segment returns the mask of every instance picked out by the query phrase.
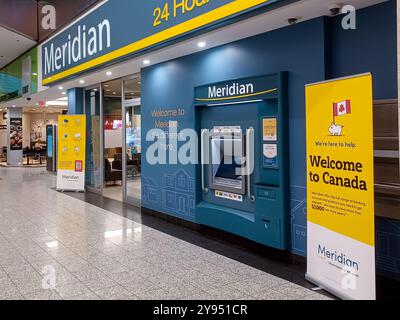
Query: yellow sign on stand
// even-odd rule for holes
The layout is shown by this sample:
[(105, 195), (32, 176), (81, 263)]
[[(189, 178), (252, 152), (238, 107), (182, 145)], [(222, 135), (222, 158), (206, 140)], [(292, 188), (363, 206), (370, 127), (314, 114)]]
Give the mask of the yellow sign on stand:
[(84, 191), (85, 183), (85, 168), (86, 146), (86, 115), (63, 115), (59, 117), (58, 145), (57, 190), (74, 191)]
[(306, 89), (307, 157), (307, 208), (308, 230), (308, 263), (307, 278), (340, 297), (348, 299), (375, 299), (375, 281), (374, 176), (373, 119), (372, 76), (367, 74), (308, 85)]

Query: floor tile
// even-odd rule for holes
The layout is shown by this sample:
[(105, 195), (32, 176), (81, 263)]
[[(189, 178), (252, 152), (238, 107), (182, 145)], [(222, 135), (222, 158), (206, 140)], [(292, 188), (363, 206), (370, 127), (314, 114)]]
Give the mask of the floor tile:
[(42, 290), (34, 292), (27, 294), (25, 294), (24, 297), (27, 300), (62, 300), (61, 296), (56, 292), (51, 290)]
[(146, 280), (136, 280), (127, 282), (121, 284), (123, 287), (135, 295), (137, 295), (143, 292), (152, 291), (158, 289), (159, 289), (159, 287), (151, 282)]
[(91, 293), (90, 289), (87, 287), (82, 283), (79, 282), (77, 283), (61, 286), (57, 286), (56, 289), (57, 293), (64, 299), (75, 296), (87, 294)]
[(279, 286), (277, 286), (273, 289), (280, 292), (286, 295), (288, 295), (300, 297), (305, 297), (310, 295), (314, 292), (310, 290), (292, 283), (286, 283), (286, 284)]
[(252, 296), (257, 300), (296, 300), (296, 297), (288, 295), (278, 291), (271, 289), (266, 289), (263, 291), (258, 292), (256, 296)]
[(123, 287), (119, 285), (103, 289), (95, 292), (95, 294), (99, 296), (102, 300), (137, 300), (137, 297), (133, 295), (133, 294)]
[(118, 284), (110, 278), (104, 276), (104, 277), (97, 278), (89, 280), (83, 281), (82, 281), (84, 285), (88, 287), (89, 289), (93, 291), (96, 291), (114, 286)]
[[(0, 182), (0, 200), (4, 208), (0, 213), (0, 299), (69, 299), (78, 300), (111, 299), (271, 299), (305, 299), (309, 300), (326, 299), (326, 297), (230, 258), (237, 248), (205, 238), (194, 232), (171, 225), (173, 233), (162, 232), (164, 225), (159, 220), (154, 227), (140, 224), (140, 212), (130, 217), (139, 218), (136, 222), (76, 198), (81, 195), (70, 195), (59, 193), (52, 189), (55, 184), (55, 177), (45, 173), (45, 169), (0, 169), (4, 184)], [(43, 290), (43, 267), (54, 267), (56, 279), (56, 290)], [(31, 199), (22, 199), (17, 203), (11, 201), (16, 193), (31, 194)], [(111, 231), (132, 229), (131, 233), (121, 236)]]

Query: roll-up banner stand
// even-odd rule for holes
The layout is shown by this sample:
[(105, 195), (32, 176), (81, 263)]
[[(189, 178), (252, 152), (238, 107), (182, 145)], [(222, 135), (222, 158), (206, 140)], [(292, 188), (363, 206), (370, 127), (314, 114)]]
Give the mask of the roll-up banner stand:
[(307, 279), (322, 288), (343, 299), (360, 300), (375, 300), (376, 296), (375, 261), (374, 208), (373, 106), (371, 73), (306, 85), (307, 158), (307, 249)]
[(86, 115), (64, 115), (59, 116), (58, 139), (57, 175), (57, 190), (66, 191), (85, 191), (85, 157), (86, 153), (85, 149), (86, 145)]

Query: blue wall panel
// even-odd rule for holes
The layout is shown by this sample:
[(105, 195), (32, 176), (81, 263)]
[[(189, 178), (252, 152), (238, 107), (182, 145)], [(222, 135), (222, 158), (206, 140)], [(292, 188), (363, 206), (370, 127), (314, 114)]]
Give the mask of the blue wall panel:
[[(291, 168), (291, 180), (294, 212), (293, 223), (300, 226), (304, 231), (306, 222), (304, 210), (297, 210), (297, 201), (304, 203), (305, 199), (306, 170), (305, 153), (305, 106), (304, 85), (311, 82), (320, 81), (325, 78), (324, 43), (324, 18), (319, 18), (312, 21), (289, 27), (203, 52), (144, 69), (142, 73), (142, 127), (144, 133), (153, 128), (155, 119), (151, 115), (151, 111), (159, 109), (180, 108), (185, 109), (185, 117), (178, 119), (181, 128), (195, 128), (194, 95), (194, 88), (209, 83), (234, 79), (274, 73), (281, 71), (289, 71), (289, 77), (290, 149), (286, 156), (292, 155)], [(192, 166), (153, 166), (143, 163), (142, 173), (144, 177), (143, 206), (155, 210), (164, 212), (194, 221), (196, 216), (191, 213), (189, 205), (186, 213), (179, 213), (168, 205), (168, 196), (165, 190), (167, 175), (178, 173), (182, 171), (191, 179), (196, 179), (196, 168)], [(306, 242), (305, 233), (301, 232), (292, 251), (304, 255), (306, 250)], [(149, 194), (151, 187), (154, 191), (154, 198), (151, 202)], [(144, 151), (149, 144), (143, 141)], [(195, 195), (195, 191), (190, 191), (190, 198)]]
[(396, 0), (386, 2), (357, 11), (357, 26), (356, 30), (344, 30), (341, 23), (342, 19), (341, 16), (331, 19), (330, 45), (332, 53), (331, 69), (332, 73), (330, 77), (335, 78), (359, 73), (372, 72), (374, 81), (374, 99), (384, 99), (397, 98), (397, 45)]
[[(304, 85), (329, 78), (346, 76), (359, 73), (372, 72), (374, 77), (374, 99), (397, 98), (396, 1), (392, 0), (357, 12), (357, 31), (348, 31), (341, 29), (341, 17), (316, 19), (192, 55), (144, 69), (142, 73), (143, 119), (143, 132), (153, 128), (155, 119), (151, 115), (151, 111), (157, 109), (181, 108), (185, 110), (185, 115), (179, 119), (180, 128), (195, 128), (196, 122), (193, 103), (194, 95), (194, 87), (214, 82), (285, 71), (289, 71), (289, 105), (290, 147), (287, 157), (290, 153), (291, 187), (292, 252), (301, 255), (306, 256), (306, 187), (305, 106)], [(194, 166), (151, 166), (143, 162), (143, 206), (193, 221), (196, 217), (189, 205), (179, 209), (178, 197), (182, 197), (182, 190), (172, 189), (166, 185), (167, 180), (176, 181), (175, 176), (186, 177), (187, 183), (196, 179), (196, 170)], [(400, 247), (399, 225), (398, 221), (378, 218), (376, 223), (377, 235), (377, 262), (379, 272), (395, 277), (400, 278), (400, 259), (397, 252)], [(183, 202), (192, 200), (198, 191), (189, 189)], [(149, 144), (143, 141), (143, 151)]]

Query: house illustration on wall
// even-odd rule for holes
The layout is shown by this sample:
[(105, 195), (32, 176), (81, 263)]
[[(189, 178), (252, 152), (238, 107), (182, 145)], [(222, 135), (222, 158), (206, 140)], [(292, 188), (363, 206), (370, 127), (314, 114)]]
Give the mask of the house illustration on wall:
[(145, 204), (157, 204), (158, 200), (158, 186), (154, 181), (153, 179), (146, 177), (142, 175), (142, 203)]
[(306, 188), (298, 186), (294, 187), (292, 186), (291, 212), (292, 244), (292, 250), (297, 254), (305, 256), (307, 252), (307, 209)]
[(171, 210), (175, 213), (179, 215), (194, 217), (196, 204), (195, 203), (195, 181), (185, 170), (181, 169), (176, 172), (177, 173), (164, 175), (164, 180), (165, 186), (162, 191), (163, 201), (163, 206), (167, 209)]

